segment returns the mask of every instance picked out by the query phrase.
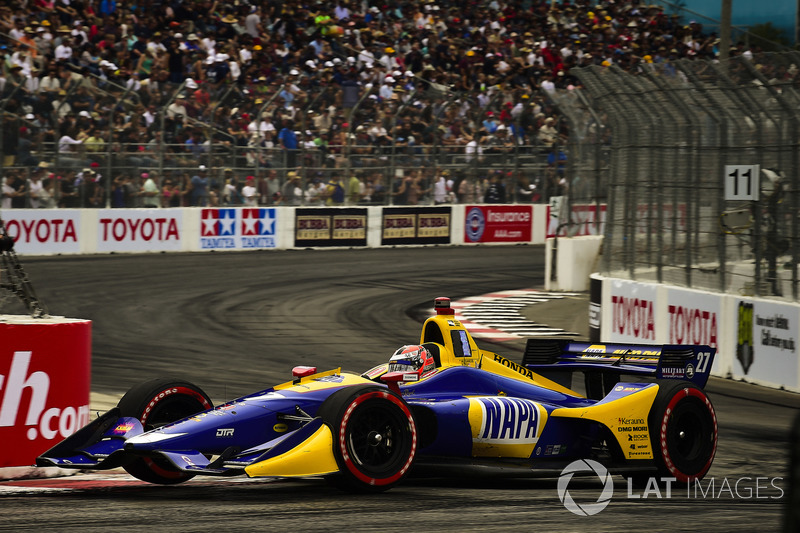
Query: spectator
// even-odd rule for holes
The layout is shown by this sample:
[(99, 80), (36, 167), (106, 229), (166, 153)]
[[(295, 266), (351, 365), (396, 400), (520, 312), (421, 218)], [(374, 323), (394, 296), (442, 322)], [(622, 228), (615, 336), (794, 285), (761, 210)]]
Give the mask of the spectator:
[(334, 171), (329, 182), (328, 182), (324, 197), (326, 205), (331, 206), (340, 206), (344, 204), (346, 195), (345, 191), (345, 187), (341, 179), (341, 175), (338, 171)]
[(140, 194), (142, 198), (142, 206), (146, 208), (154, 208), (159, 207), (161, 203), (159, 197), (160, 192), (157, 180), (156, 174), (152, 172), (145, 172), (141, 174), (143, 182)]
[(25, 195), (23, 191), (14, 187), (16, 178), (14, 174), (7, 174), (3, 182), (2, 191), (2, 202), (0, 206), (3, 210), (7, 210), (12, 209), (12, 202), (21, 195)]
[(304, 201), (306, 206), (318, 206), (323, 205), (322, 200), (322, 196), (323, 192), (320, 188), (321, 182), (317, 177), (308, 181), (306, 190), (304, 192)]
[(44, 173), (44, 168), (39, 167), (33, 170), (30, 180), (29, 189), (30, 207), (36, 209), (45, 207), (44, 194), (44, 185), (43, 181)]
[(80, 207), (79, 202), (79, 191), (75, 185), (76, 175), (76, 171), (68, 171), (62, 176), (59, 177), (60, 181), (59, 202), (58, 207), (65, 208), (73, 208)]
[(161, 206), (165, 208), (172, 207), (181, 207), (181, 196), (180, 192), (172, 178), (165, 178), (161, 194)]
[(197, 206), (204, 207), (208, 205), (209, 199), (209, 180), (207, 176), (207, 169), (205, 165), (200, 165), (197, 170), (195, 175), (191, 178), (189, 195), (190, 199), (189, 206)]
[(281, 186), (280, 181), (275, 170), (271, 170), (267, 173), (267, 177), (259, 184), (260, 203), (264, 205), (270, 205), (280, 199), (280, 194)]
[(294, 206), (301, 205), (304, 196), (300, 176), (295, 171), (290, 171), (287, 175), (287, 180), (282, 188), (281, 195), (281, 201), (282, 205), (289, 205)]
[(296, 155), (298, 147), (298, 141), (297, 136), (293, 128), (293, 124), (291, 120), (285, 119), (283, 123), (283, 127), (278, 134), (278, 139), (280, 146), (284, 151), (284, 166), (288, 168), (293, 168), (297, 166)]
[(488, 203), (497, 204), (506, 202), (506, 191), (505, 186), (502, 181), (503, 176), (502, 171), (496, 171), (491, 175), (488, 187), (484, 195), (483, 202)]
[[(28, 131), (27, 140), (70, 146), (62, 162), (80, 168), (85, 162), (79, 146), (82, 141), (90, 161), (105, 162), (106, 150), (113, 164), (153, 166), (163, 140), (165, 164), (187, 168), (198, 164), (180, 145), (206, 157), (209, 165), (230, 154), (209, 150), (210, 143), (227, 150), (246, 144), (242, 162), (256, 167), (296, 168), (298, 143), (294, 128), (310, 130), (325, 148), (325, 164), (386, 165), (392, 149), (401, 148), (405, 168), (422, 160), (419, 145), (435, 145), (450, 158), (463, 149), (463, 162), (482, 165), (485, 153), (500, 162), (516, 142), (556, 146), (564, 127), (540, 93), (566, 90), (579, 82), (569, 74), (571, 67), (610, 64), (635, 72), (648, 62), (669, 73), (678, 58), (715, 58), (715, 35), (704, 35), (698, 24), (683, 26), (677, 18), (666, 17), (660, 8), (640, 6), (628, 0), (600, 3), (598, 7), (580, 9), (573, 3), (555, 3), (544, 11), (539, 4), (431, 5), (415, 0), (400, 8), (345, 2), (318, 4), (312, 20), (303, 6), (291, 0), (276, 13), (272, 5), (222, 6), (212, 14), (203, 3), (155, 3), (121, 9), (114, 0), (59, 1), (25, 3), (26, 8), (4, 11), (8, 34), (22, 46), (5, 41), (7, 73), (0, 84), (23, 83), (28, 94), (21, 100), (40, 121), (41, 132)], [(260, 113), (267, 98), (274, 98), (274, 108), (264, 110), (280, 129), (281, 136)], [(372, 202), (383, 193), (375, 187), (398, 189), (368, 178)], [(358, 159), (351, 159), (353, 142), (346, 135), (352, 131), (358, 138)], [(248, 136), (242, 139), (237, 119), (246, 115)], [(463, 94), (451, 105), (441, 105), (444, 94)], [(283, 160), (269, 156), (275, 142), (285, 153)], [(105, 136), (111, 111), (115, 116), (112, 140)], [(183, 81), (185, 92), (163, 109)], [(749, 50), (738, 46), (731, 54), (747, 57)], [(425, 176), (417, 177), (418, 186), (426, 190)], [(189, 134), (200, 120), (199, 137)], [(411, 133), (406, 129), (405, 117), (411, 117)], [(314, 115), (305, 113), (312, 101)], [(388, 132), (396, 118), (399, 128)], [(207, 139), (206, 125), (214, 129)]]
[(128, 206), (128, 187), (126, 186), (128, 181), (128, 176), (123, 174), (118, 176), (114, 179), (111, 195), (111, 208), (123, 208)]
[(29, 137), (29, 129), (23, 125), (19, 130), (15, 162), (16, 165), (29, 166), (33, 166), (37, 165), (39, 161), (32, 154), (33, 143)]
[(258, 207), (258, 191), (255, 182), (254, 176), (248, 176), (245, 181), (245, 184), (241, 191), (241, 195), (243, 198), (244, 206), (249, 207)]
[(362, 199), (365, 192), (365, 185), (362, 177), (354, 172), (349, 179), (346, 186), (346, 197), (348, 205), (357, 205)]
[(450, 170), (442, 170), (434, 183), (433, 192), (434, 205), (438, 205), (451, 202), (451, 192), (453, 188), (453, 180), (450, 179)]

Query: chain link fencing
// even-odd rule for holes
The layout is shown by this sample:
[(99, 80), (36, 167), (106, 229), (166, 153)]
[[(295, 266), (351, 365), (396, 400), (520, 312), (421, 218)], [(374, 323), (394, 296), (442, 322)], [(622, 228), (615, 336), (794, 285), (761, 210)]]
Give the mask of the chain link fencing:
[(800, 251), (798, 179), (800, 168), (800, 103), (797, 52), (734, 58), (726, 64), (693, 60), (644, 64), (632, 73), (616, 68), (595, 66), (572, 70), (584, 88), (572, 92), (585, 93), (558, 99), (560, 109), (572, 121), (589, 125), (571, 137), (572, 180), (576, 181), (593, 172), (598, 197), (607, 199), (605, 218), (602, 272), (610, 276), (746, 295), (798, 299), (798, 255)]

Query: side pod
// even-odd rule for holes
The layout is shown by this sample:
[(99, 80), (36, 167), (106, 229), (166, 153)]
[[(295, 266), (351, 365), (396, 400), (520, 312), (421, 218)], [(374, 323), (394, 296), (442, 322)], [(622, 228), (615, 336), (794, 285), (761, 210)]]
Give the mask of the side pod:
[(298, 477), (330, 474), (340, 471), (333, 452), (333, 435), (331, 430), (320, 418), (316, 418), (266, 453), (256, 462), (246, 467), (244, 472), (250, 477)]

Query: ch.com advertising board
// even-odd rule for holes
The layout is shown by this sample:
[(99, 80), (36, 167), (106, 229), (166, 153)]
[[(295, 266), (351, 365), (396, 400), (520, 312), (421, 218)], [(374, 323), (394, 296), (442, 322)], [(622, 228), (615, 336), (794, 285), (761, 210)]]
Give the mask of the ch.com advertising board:
[(37, 456), (90, 422), (89, 404), (91, 368), (91, 321), (61, 318), (35, 319), (5, 315), (0, 323), (0, 336), (4, 340), (0, 345), (0, 440), (3, 452), (0, 456), (0, 468), (33, 465)]

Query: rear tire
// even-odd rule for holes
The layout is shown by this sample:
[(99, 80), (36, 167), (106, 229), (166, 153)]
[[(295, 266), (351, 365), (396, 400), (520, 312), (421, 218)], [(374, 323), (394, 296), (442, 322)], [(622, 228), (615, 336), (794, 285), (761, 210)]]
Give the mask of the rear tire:
[[(211, 400), (200, 388), (189, 382), (172, 378), (158, 378), (140, 384), (130, 389), (119, 401), (120, 416), (137, 418), (142, 424), (146, 432), (214, 407)], [(195, 476), (179, 470), (163, 458), (138, 457), (122, 467), (131, 475), (143, 481), (159, 484), (179, 484)]]
[(379, 492), (387, 490), (402, 480), (412, 466), (416, 453), (418, 440), (416, 425), (410, 409), (401, 397), (385, 388), (369, 385), (362, 387), (349, 387), (336, 392), (323, 403), (317, 414), (332, 430), (334, 439), (333, 450), (340, 473), (330, 477), (330, 481), (346, 490), (358, 492)]
[(686, 484), (703, 478), (710, 468), (716, 452), (718, 435), (718, 426), (714, 409), (707, 395), (694, 384), (684, 381), (658, 380), (659, 389), (649, 416), (649, 424), (654, 458), (659, 474), (663, 477), (674, 477), (679, 483)]

